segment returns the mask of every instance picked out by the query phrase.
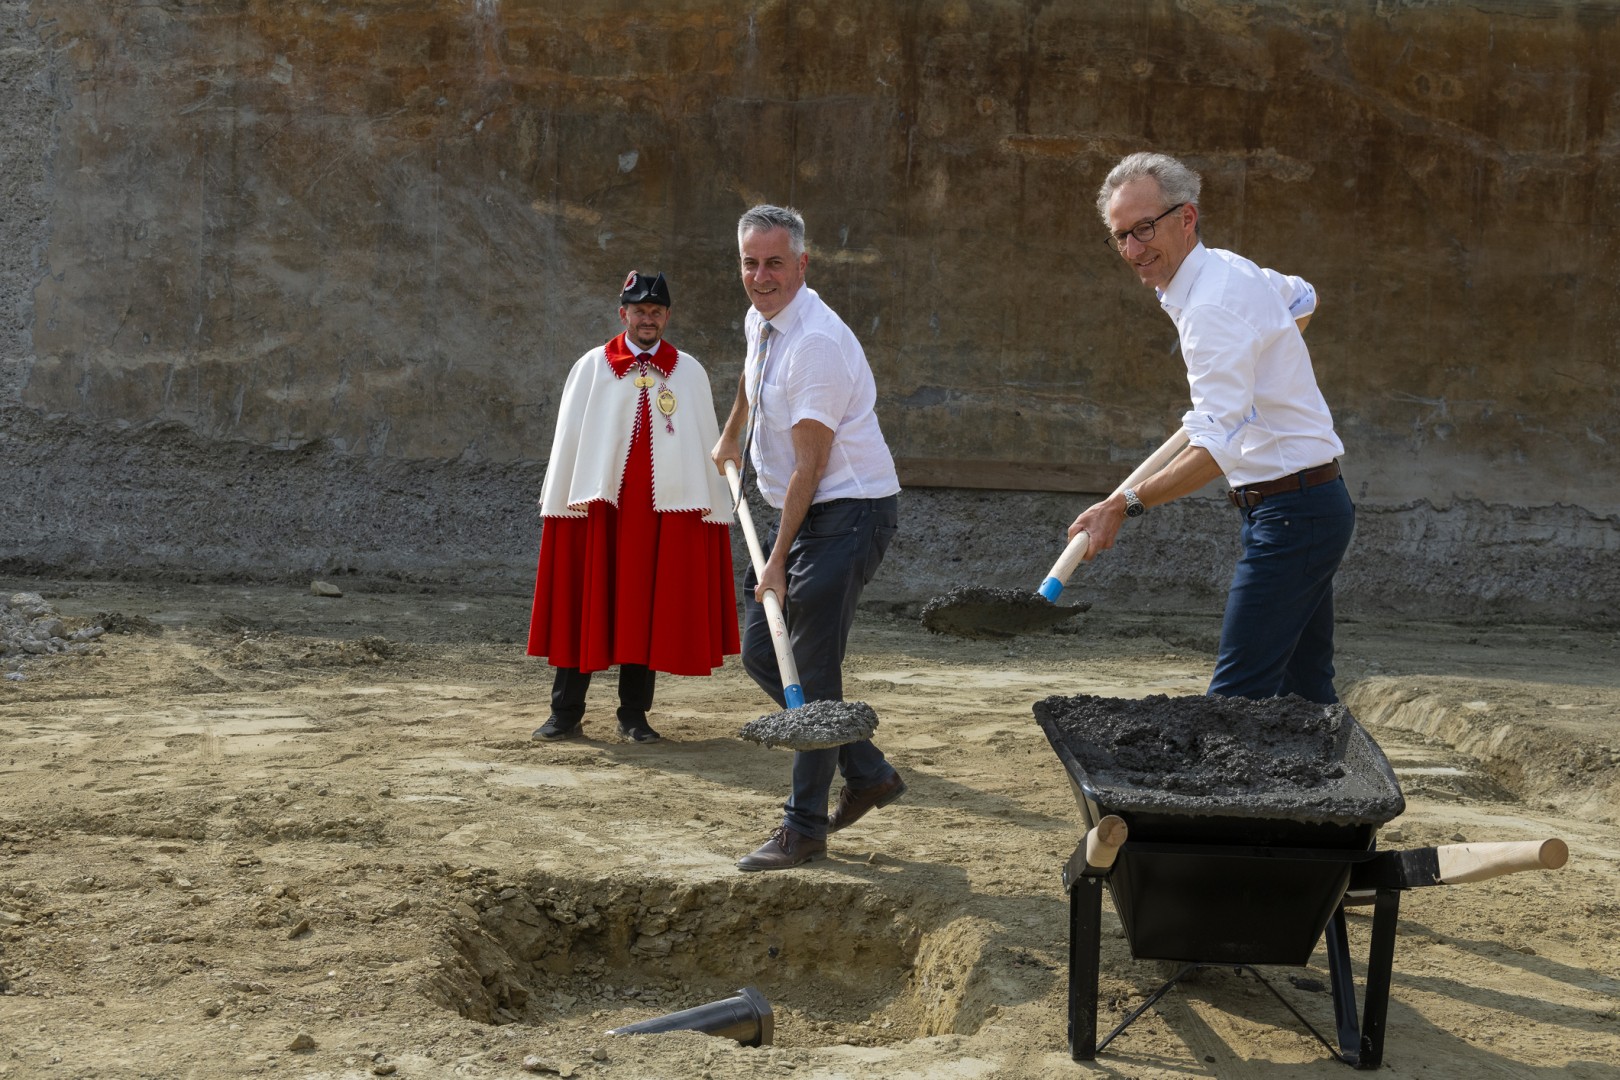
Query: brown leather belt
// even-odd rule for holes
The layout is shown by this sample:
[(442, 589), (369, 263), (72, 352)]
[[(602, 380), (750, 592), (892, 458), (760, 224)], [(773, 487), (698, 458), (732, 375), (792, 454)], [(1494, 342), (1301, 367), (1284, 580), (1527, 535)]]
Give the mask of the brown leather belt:
[(1244, 486), (1228, 491), (1228, 496), (1233, 505), (1241, 509), (1257, 507), (1266, 497), (1285, 493), (1298, 492), (1336, 479), (1342, 474), (1339, 464), (1336, 460), (1325, 465), (1309, 469), (1274, 480)]

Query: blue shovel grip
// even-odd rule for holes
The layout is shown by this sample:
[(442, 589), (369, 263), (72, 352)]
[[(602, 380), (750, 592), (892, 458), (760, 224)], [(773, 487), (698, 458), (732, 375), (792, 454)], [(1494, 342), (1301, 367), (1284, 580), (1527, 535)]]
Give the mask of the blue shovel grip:
[(805, 703), (804, 693), (800, 684), (795, 683), (784, 687), (783, 694), (788, 709), (802, 707)]
[(1036, 591), (1049, 602), (1055, 602), (1063, 590), (1065, 584), (1056, 577), (1047, 577)]

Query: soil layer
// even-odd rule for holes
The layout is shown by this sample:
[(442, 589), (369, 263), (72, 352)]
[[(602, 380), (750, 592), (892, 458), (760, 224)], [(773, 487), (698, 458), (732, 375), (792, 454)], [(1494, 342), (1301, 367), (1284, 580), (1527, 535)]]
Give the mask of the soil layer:
[[(909, 795), (832, 837), (828, 859), (794, 872), (739, 875), (733, 865), (778, 823), (790, 761), (735, 738), (740, 723), (769, 704), (734, 662), (710, 678), (661, 678), (652, 721), (666, 739), (645, 747), (615, 738), (611, 678), (592, 696), (582, 738), (555, 745), (528, 738), (547, 716), (550, 669), (521, 653), (528, 597), (346, 590), (339, 600), (298, 589), (38, 581), (0, 581), (0, 593), (40, 592), (72, 630), (96, 621), (110, 629), (90, 654), (30, 658), (0, 694), (0, 1077), (514, 1077), (530, 1074), (622, 1078), (832, 1078), (1343, 1077), (1350, 1075), (1263, 986), (1225, 970), (1169, 993), (1087, 1068), (1070, 1061), (1065, 1044), (1068, 910), (1060, 870), (1083, 834), (1065, 769), (1032, 716), (1032, 703), (1054, 695), (1129, 698), (1199, 694), (1208, 678), (1219, 620), (1121, 613), (992, 644), (927, 634), (912, 613), (858, 615), (845, 686), (884, 718), (876, 740), (907, 781)], [(1411, 892), (1402, 898), (1383, 1076), (1435, 1079), (1613, 1077), (1620, 1057), (1620, 832), (1615, 784), (1620, 642), (1613, 630), (1344, 620), (1340, 633), (1341, 692), (1386, 753), (1408, 799), (1405, 813), (1378, 829), (1381, 847), (1563, 836), (1572, 853), (1565, 869)], [(610, 1038), (607, 1029), (729, 997), (751, 984), (773, 1005), (775, 1044), (756, 1049), (697, 1033)], [(1105, 905), (1100, 1022), (1106, 1031), (1163, 981), (1156, 964), (1133, 958), (1117, 918)], [(1262, 972), (1320, 1030), (1334, 1030), (1323, 952), (1304, 966)], [(1370, 920), (1351, 909), (1351, 952), (1365, 958)]]

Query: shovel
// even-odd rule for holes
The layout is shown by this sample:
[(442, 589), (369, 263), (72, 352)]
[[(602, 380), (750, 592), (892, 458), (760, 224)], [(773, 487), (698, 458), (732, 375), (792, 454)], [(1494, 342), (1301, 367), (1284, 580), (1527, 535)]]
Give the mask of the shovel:
[[(786, 628), (781, 602), (774, 591), (768, 589), (763, 595), (763, 603), (781, 676), (784, 699), (789, 710), (805, 705), (804, 697)], [(744, 536), (757, 577), (763, 577), (766, 562), (759, 543), (748, 503), (742, 496), (740, 479), (735, 464), (727, 458), (725, 463), (726, 475), (733, 497)]]
[[(1082, 530), (1072, 538), (1037, 591), (1044, 599), (1055, 603), (1069, 577), (1083, 559), (1089, 548), (1089, 535)], [(1134, 486), (1160, 470), (1179, 454), (1189, 442), (1185, 429), (1179, 429), (1163, 445), (1139, 465), (1111, 494), (1117, 494)]]
[[(1075, 535), (1036, 592), (975, 586), (959, 587), (929, 601), (920, 612), (923, 626), (933, 632), (971, 638), (1005, 638), (1046, 629), (1089, 609), (1090, 604), (1057, 605), (1064, 584), (1085, 555), (1089, 545), (1089, 536), (1084, 531)], [(1116, 493), (1130, 487), (1158, 471), (1181, 451), (1187, 442), (1184, 430), (1180, 430), (1138, 467), (1115, 489)]]
[[(742, 738), (766, 745), (801, 750), (823, 749), (870, 737), (878, 723), (874, 709), (862, 702), (820, 701), (806, 705), (780, 601), (773, 589), (763, 592), (763, 603), (782, 682), (786, 710), (750, 721), (739, 733)], [(758, 540), (748, 503), (742, 494), (740, 478), (735, 464), (727, 459), (725, 470), (756, 576), (763, 579), (766, 562)]]

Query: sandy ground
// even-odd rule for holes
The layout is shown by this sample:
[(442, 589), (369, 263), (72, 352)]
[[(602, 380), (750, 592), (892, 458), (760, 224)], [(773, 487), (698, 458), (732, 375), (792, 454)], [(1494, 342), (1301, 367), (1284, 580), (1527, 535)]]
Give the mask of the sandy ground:
[[(789, 755), (737, 740), (739, 726), (771, 708), (734, 663), (710, 679), (661, 679), (653, 722), (667, 740), (637, 747), (614, 737), (611, 677), (594, 686), (586, 739), (555, 746), (528, 737), (546, 719), (549, 669), (521, 653), (525, 599), (354, 590), (337, 600), (290, 590), (9, 580), (0, 591), (41, 591), (75, 625), (111, 611), (130, 632), (107, 635), (100, 656), (32, 661), (28, 680), (0, 682), (0, 1077), (497, 1077), (547, 1075), (590, 1077), (1324, 1077), (1350, 1074), (1254, 977), (1222, 969), (1170, 994), (1088, 1066), (1066, 1052), (1067, 906), (1059, 871), (1079, 838), (1079, 816), (1062, 766), (1031, 717), (1030, 703), (1049, 694), (1199, 693), (1210, 669), (1216, 618), (1093, 611), (1060, 628), (1006, 643), (935, 637), (904, 612), (862, 612), (851, 653), (849, 694), (878, 710), (878, 740), (908, 780), (910, 794), (833, 838), (830, 859), (798, 872), (743, 876), (732, 862), (764, 838), (784, 797)], [(1385, 1055), (1387, 1075), (1428, 1078), (1620, 1077), (1620, 786), (1620, 635), (1613, 630), (1345, 621), (1341, 689), (1397, 767), (1410, 807), (1382, 832), (1381, 847), (1563, 836), (1572, 853), (1565, 869), (1403, 894)], [(605, 1029), (729, 996), (755, 985), (775, 1006), (775, 1045), (756, 1049), (700, 1033), (607, 1037)], [(1137, 960), (1105, 899), (1101, 1002), (1107, 1027), (1160, 984), (1158, 963)], [(1322, 950), (1306, 968), (1262, 968), (1269, 982), (1325, 1033), (1334, 1029)], [(1351, 912), (1352, 951), (1364, 960), (1370, 919)]]

